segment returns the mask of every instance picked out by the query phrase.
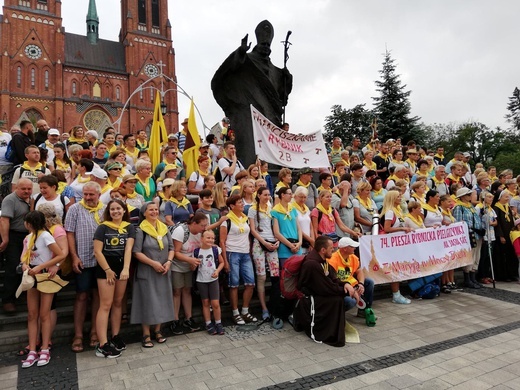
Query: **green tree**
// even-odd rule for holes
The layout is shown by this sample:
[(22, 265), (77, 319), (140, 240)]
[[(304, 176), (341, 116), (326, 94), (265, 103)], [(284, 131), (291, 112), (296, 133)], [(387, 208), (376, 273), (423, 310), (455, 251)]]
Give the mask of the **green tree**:
[(511, 129), (516, 131), (520, 130), (520, 91), (516, 86), (513, 92), (513, 96), (509, 97), (509, 102), (507, 106), (507, 110), (509, 111), (505, 116), (506, 121), (511, 124)]
[(380, 139), (385, 140), (389, 138), (401, 138), (405, 143), (410, 140), (418, 141), (418, 122), (421, 118), (416, 116), (411, 117), (411, 105), (409, 99), (411, 92), (410, 90), (406, 91), (406, 85), (402, 85), (400, 75), (396, 74), (396, 66), (395, 61), (387, 50), (384, 56), (383, 67), (379, 72), (382, 79), (375, 82), (379, 96), (373, 97), (374, 105), (374, 111), (378, 118), (378, 122), (379, 126), (378, 131)]
[(346, 110), (340, 105), (335, 105), (331, 107), (331, 115), (327, 116), (326, 118), (324, 138), (328, 145), (330, 145), (334, 137), (340, 137), (342, 140), (345, 147), (349, 145), (354, 137), (359, 137), (364, 142), (370, 139), (372, 131), (369, 127), (373, 116), (372, 112), (366, 109), (365, 108), (365, 104), (358, 104), (353, 108)]

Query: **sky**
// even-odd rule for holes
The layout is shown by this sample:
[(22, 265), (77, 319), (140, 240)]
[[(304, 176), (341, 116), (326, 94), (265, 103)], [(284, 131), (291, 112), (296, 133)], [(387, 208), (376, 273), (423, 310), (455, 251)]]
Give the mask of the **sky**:
[[(518, 16), (520, 12), (520, 2), (515, 0), (393, 0), (389, 1), (319, 0), (218, 0), (175, 1), (169, 0), (169, 14), (176, 57), (177, 80), (182, 88), (193, 97), (205, 124), (211, 127), (223, 117), (223, 112), (213, 98), (210, 82), (215, 72), (226, 57), (238, 47), (242, 38), (248, 33), (253, 48), (255, 42), (254, 31), (258, 23), (267, 18), (274, 26), (271, 60), (276, 66), (283, 67), (283, 44), (287, 31), (291, 30), (288, 67), (293, 76), (293, 88), (286, 111), (286, 121), (291, 124), (291, 132), (308, 133), (322, 129), (332, 106), (338, 104), (347, 109), (363, 103), (372, 108), (372, 97), (377, 96), (374, 81), (378, 80), (385, 50), (390, 49), (402, 81), (412, 93), (410, 97), (412, 112), (428, 124), (471, 121), (479, 121), (490, 127), (506, 126), (504, 118), (509, 97), (516, 86), (520, 86), (518, 42)], [(120, 27), (120, 0), (97, 0), (101, 39), (117, 40)], [(85, 18), (89, 0), (62, 0), (63, 25), (68, 32), (86, 34)], [(179, 118), (188, 117), (189, 99), (179, 95)]]

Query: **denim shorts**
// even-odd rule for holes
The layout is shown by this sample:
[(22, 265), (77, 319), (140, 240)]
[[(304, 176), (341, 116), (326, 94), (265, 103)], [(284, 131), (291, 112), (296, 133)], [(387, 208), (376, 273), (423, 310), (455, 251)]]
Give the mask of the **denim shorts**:
[(254, 286), (255, 284), (254, 271), (252, 261), (249, 253), (245, 253), (227, 252), (227, 255), (230, 269), (229, 276), (229, 287), (234, 288), (239, 287), (241, 279), (243, 281), (244, 285), (249, 286), (247, 285)]
[(79, 293), (83, 292), (87, 292), (93, 289), (97, 289), (96, 266), (92, 267), (81, 269), (81, 274), (76, 274), (76, 292)]

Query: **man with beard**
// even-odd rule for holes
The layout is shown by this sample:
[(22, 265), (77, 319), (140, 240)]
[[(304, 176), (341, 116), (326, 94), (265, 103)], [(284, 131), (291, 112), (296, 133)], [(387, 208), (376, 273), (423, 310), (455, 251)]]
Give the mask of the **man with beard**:
[(332, 240), (326, 236), (320, 236), (315, 240), (314, 249), (307, 254), (301, 265), (298, 282), (298, 288), (305, 296), (298, 301), (294, 311), (294, 322), (296, 330), (304, 330), (307, 335), (317, 342), (322, 342), (335, 347), (341, 347), (345, 345), (345, 317), (344, 296), (356, 297), (356, 292), (352, 286), (339, 280), (333, 267), (328, 265), (327, 260), (332, 256), (334, 248)]
[[(22, 120), (20, 123), (20, 132), (14, 134), (11, 141), (12, 147), (14, 154), (13, 164), (14, 166), (22, 164), (25, 160), (25, 148), (31, 145), (35, 145), (33, 126), (31, 122), (27, 120)], [(43, 140), (44, 143), (47, 138)]]
[(48, 138), (48, 132), (50, 128), (46, 121), (42, 119), (39, 119), (36, 124), (37, 130), (34, 135), (35, 135), (35, 141), (36, 145), (39, 145), (46, 142)]

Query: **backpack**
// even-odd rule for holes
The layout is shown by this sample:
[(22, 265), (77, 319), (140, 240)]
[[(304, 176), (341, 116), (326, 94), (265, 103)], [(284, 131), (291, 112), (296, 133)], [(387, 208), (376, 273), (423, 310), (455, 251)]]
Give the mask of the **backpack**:
[(429, 283), (421, 287), (417, 292), (417, 296), (423, 299), (433, 299), (439, 295), (440, 291), (440, 287), (435, 284)]
[(10, 162), (13, 163), (14, 163), (15, 157), (15, 155), (12, 143), (12, 139), (10, 140), (7, 146), (7, 148), (5, 154), (5, 159)]
[(280, 285), (282, 296), (287, 299), (299, 299), (305, 295), (297, 288), (300, 269), (303, 261), (307, 257), (303, 255), (294, 255), (287, 259), (283, 266), (281, 270)]
[(190, 232), (188, 227), (187, 223), (183, 223), (179, 222), (172, 226), (168, 226), (168, 230), (172, 236), (174, 231), (177, 227), (182, 226), (182, 227), (184, 231), (184, 232), (182, 244), (184, 244), (188, 241)]
[[(60, 199), (61, 203), (63, 206), (63, 213), (62, 222), (64, 223), (67, 211), (66, 212), (65, 195), (61, 194), (60, 195)], [(34, 208), (40, 199), (42, 196), (41, 192), (40, 194), (38, 194), (34, 201)], [(21, 176), (21, 173), (20, 174)]]
[[(225, 180), (228, 176), (229, 175), (225, 174), (222, 177), (222, 173), (217, 163), (217, 167), (215, 168), (214, 175), (215, 179), (217, 183)], [(221, 158), (223, 158), (227, 161), (229, 165), (228, 164), (229, 168), (232, 164), (232, 161), (224, 157)]]
[[(218, 268), (219, 264), (219, 258), (218, 247), (214, 245), (212, 247), (214, 262), (215, 260), (215, 268)], [(195, 248), (193, 253), (193, 257), (198, 258), (199, 254), (201, 248)], [(197, 273), (197, 270), (195, 270), (194, 273)]]
[[(380, 216), (379, 223), (379, 233), (377, 234), (386, 234), (386, 232), (384, 230), (385, 218), (384, 214)], [(395, 213), (394, 211), (394, 216), (393, 216), (391, 225), (393, 226), (394, 225), (397, 218)]]

